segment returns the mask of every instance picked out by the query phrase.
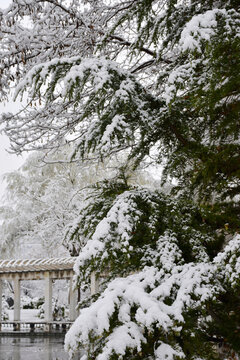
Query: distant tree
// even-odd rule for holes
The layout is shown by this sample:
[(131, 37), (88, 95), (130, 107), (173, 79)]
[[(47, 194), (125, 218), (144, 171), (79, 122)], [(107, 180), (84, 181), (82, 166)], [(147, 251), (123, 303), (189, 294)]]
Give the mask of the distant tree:
[[(45, 152), (36, 152), (28, 157), (22, 167), (18, 170), (5, 174), (4, 178), (6, 182), (5, 204), (0, 207), (0, 228), (1, 250), (2, 256), (33, 256), (37, 257), (48, 256), (54, 256), (69, 253), (76, 256), (83, 243), (75, 239), (69, 240), (65, 235), (73, 225), (78, 217), (81, 208), (88, 203), (88, 198), (91, 187), (103, 179), (110, 179), (118, 176), (119, 172), (131, 183), (146, 185), (153, 187), (158, 182), (153, 179), (150, 173), (143, 170), (139, 171), (132, 171), (124, 167), (124, 158), (115, 158), (103, 163), (80, 164), (65, 161), (72, 147), (66, 145), (61, 151), (56, 152), (48, 163), (44, 163)], [(58, 162), (59, 157), (66, 158), (62, 163)]]
[(5, 256), (14, 255), (15, 257), (30, 256), (40, 257), (47, 256), (55, 256), (66, 253), (63, 246), (64, 229), (66, 225), (79, 211), (76, 207), (80, 206), (81, 193), (79, 191), (81, 182), (87, 175), (87, 171), (82, 169), (82, 173), (80, 176), (80, 170), (76, 165), (52, 164), (44, 165), (41, 160), (44, 154), (40, 152), (30, 155), (19, 170), (8, 173), (4, 176), (7, 185), (5, 199), (5, 203), (0, 209), (0, 216), (1, 222), (0, 231), (1, 247), (2, 253), (5, 249)]
[[(66, 347), (72, 354), (79, 346), (86, 349), (85, 359), (206, 359), (238, 357), (240, 352), (239, 317), (240, 253), (239, 214), (240, 164), (239, 90), (240, 76), (239, 50), (240, 46), (240, 0), (199, 1), (191, 0), (83, 0), (13, 0), (12, 4), (1, 16), (1, 94), (5, 98), (10, 86), (16, 86), (16, 96), (28, 94), (29, 104), (23, 111), (15, 115), (8, 113), (1, 118), (15, 153), (39, 149), (53, 150), (69, 142), (73, 143), (72, 160), (102, 159), (125, 150), (136, 167), (146, 161), (163, 165), (163, 182), (171, 178), (176, 185), (168, 196), (160, 191), (133, 186), (123, 177), (97, 184), (89, 196), (89, 202), (79, 210), (78, 218), (69, 225), (66, 238), (69, 244), (84, 241), (76, 266), (79, 284), (86, 285), (89, 281), (90, 272), (95, 271), (97, 276), (106, 275), (99, 293), (83, 311), (66, 336)], [(230, 353), (217, 352), (217, 345)]]

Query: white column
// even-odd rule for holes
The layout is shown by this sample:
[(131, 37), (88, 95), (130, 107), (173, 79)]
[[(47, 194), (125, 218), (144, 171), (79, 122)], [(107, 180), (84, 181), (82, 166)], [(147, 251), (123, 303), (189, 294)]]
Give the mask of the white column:
[(1, 332), (1, 328), (2, 314), (2, 281), (0, 278), (0, 330)]
[(15, 321), (19, 321), (20, 319), (20, 281), (18, 277), (15, 277), (14, 282), (14, 319)]
[(91, 275), (91, 295), (92, 295), (96, 294), (99, 290), (99, 281), (97, 277), (96, 276), (95, 272), (92, 272)]
[[(17, 275), (14, 279), (14, 321), (20, 321), (20, 280), (18, 276)], [(16, 324), (14, 328), (15, 330), (19, 330), (20, 328), (20, 324)]]
[[(52, 321), (52, 280), (49, 272), (45, 272), (44, 274), (45, 280), (45, 308), (44, 306), (45, 314), (45, 321), (48, 322)], [(45, 327), (45, 331), (49, 331), (51, 327), (48, 323)]]
[(73, 279), (73, 277), (70, 278), (69, 291), (69, 317), (70, 321), (74, 321), (77, 317), (78, 313), (76, 309), (77, 305), (77, 292), (74, 288)]

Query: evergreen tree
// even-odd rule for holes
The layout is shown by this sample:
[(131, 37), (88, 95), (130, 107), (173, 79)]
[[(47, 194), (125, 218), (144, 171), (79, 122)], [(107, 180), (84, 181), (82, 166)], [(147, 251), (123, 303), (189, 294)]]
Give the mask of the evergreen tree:
[[(28, 92), (30, 105), (19, 114), (6, 114), (1, 117), (15, 153), (37, 149), (55, 149), (68, 141), (75, 144), (71, 159), (76, 161), (107, 157), (124, 150), (128, 152), (128, 158), (137, 168), (145, 159), (163, 165), (163, 182), (173, 178), (175, 185), (170, 196), (160, 191), (131, 186), (125, 177), (103, 182), (92, 189), (87, 205), (81, 209), (78, 220), (69, 227), (65, 240), (70, 243), (85, 239), (75, 268), (79, 285), (85, 288), (92, 270), (101, 278), (101, 290), (90, 305), (82, 309), (79, 317), (66, 336), (66, 347), (72, 354), (79, 346), (86, 349), (85, 359), (211, 359), (238, 355), (240, 351), (239, 318), (240, 253), (239, 216), (240, 165), (239, 156), (240, 12), (239, 0), (200, 1), (188, 0), (71, 1), (57, 0), (13, 0), (13, 4), (1, 15), (1, 95), (5, 96), (11, 84), (16, 85), (16, 96)], [(220, 344), (229, 354), (223, 354), (219, 349)]]

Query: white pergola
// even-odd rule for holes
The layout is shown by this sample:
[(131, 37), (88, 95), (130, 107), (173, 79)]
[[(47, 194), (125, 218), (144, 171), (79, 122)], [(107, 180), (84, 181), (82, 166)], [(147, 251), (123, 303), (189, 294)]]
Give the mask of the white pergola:
[(69, 300), (70, 305), (69, 314), (70, 321), (74, 321), (77, 316), (76, 305), (77, 307), (77, 294), (73, 286), (73, 268), (76, 258), (72, 257), (67, 258), (32, 259), (20, 260), (0, 260), (0, 320), (1, 322), (2, 308), (2, 280), (8, 280), (13, 281), (14, 295), (14, 320), (16, 323), (16, 328), (20, 330), (20, 284), (21, 280), (45, 280), (45, 317), (44, 321), (46, 331), (50, 330), (52, 320), (52, 279), (70, 279)]

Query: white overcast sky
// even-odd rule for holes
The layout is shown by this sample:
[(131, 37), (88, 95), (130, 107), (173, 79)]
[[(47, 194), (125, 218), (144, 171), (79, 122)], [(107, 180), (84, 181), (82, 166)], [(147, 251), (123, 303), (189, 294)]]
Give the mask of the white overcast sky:
[[(14, 155), (7, 152), (7, 149), (9, 149), (9, 144), (8, 139), (6, 136), (0, 135), (0, 206), (1, 204), (1, 199), (4, 193), (5, 185), (2, 181), (2, 177), (4, 173), (17, 169), (21, 166), (23, 162), (23, 158), (22, 157), (18, 157)], [(21, 104), (17, 103), (10, 102), (5, 104), (1, 103), (0, 104), (0, 113), (5, 112), (13, 112), (18, 110), (21, 106)], [(6, 8), (11, 2), (11, 0), (0, 0), (0, 8)]]

